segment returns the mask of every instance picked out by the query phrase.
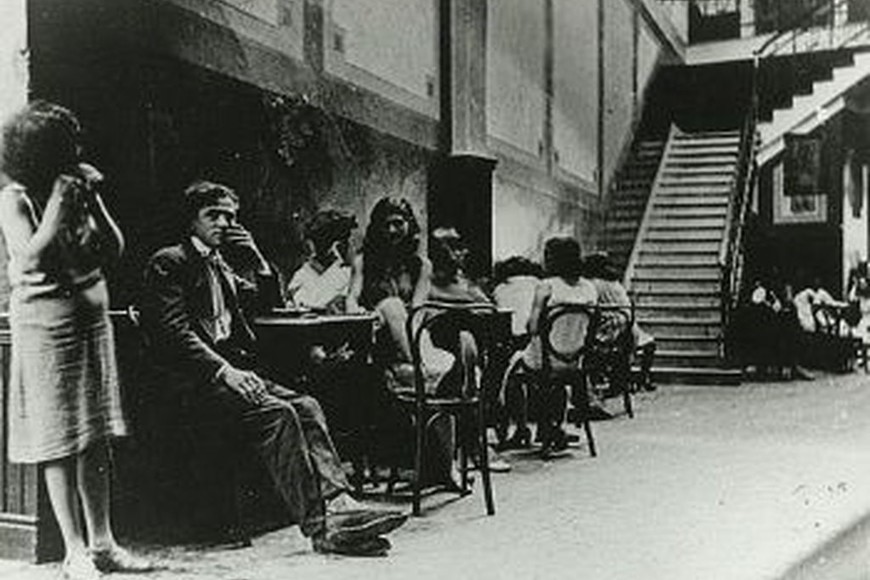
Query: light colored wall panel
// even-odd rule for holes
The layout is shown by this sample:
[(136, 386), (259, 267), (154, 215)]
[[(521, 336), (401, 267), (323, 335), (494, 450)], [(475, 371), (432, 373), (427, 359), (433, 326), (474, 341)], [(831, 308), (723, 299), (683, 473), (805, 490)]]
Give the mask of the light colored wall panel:
[(488, 135), (524, 152), (537, 157), (543, 140), (545, 112), (544, 77), (545, 38), (545, 16), (543, 0), (493, 0), (487, 3), (487, 129)]
[(641, 19), (638, 51), (638, 79), (637, 84), (640, 97), (652, 79), (656, 64), (662, 52), (662, 47), (654, 35), (649, 29), (647, 25)]
[[(303, 60), (304, 14), (304, 0), (163, 0), (169, 3), (195, 13), (238, 34), (253, 40), (299, 61)], [(208, 66), (210, 63), (195, 63)]]
[(605, 40), (604, 151), (604, 162), (603, 175), (606, 182), (615, 170), (626, 140), (630, 138), (630, 131), (633, 118), (633, 42), (632, 5), (626, 0), (605, 0)]
[(574, 202), (561, 197), (557, 192), (509, 175), (497, 173), (494, 180), (493, 213), (493, 256), (496, 261), (517, 255), (525, 256), (535, 260), (542, 260), (543, 246), (547, 238), (556, 235), (576, 236), (588, 229), (586, 223), (581, 223), (583, 219), (581, 208)]
[(27, 38), (27, 26), (25, 0), (3, 0), (0, 4), (0, 21), (3, 31), (0, 35), (0, 119), (4, 118), (9, 114), (24, 105), (27, 101), (28, 79), (28, 67), (26, 58)]
[(400, 103), (432, 116), (438, 116), (438, 19), (437, 0), (330, 0), (328, 7), (328, 23), (325, 41), (325, 65), (328, 72), (354, 84), (362, 86)]
[(555, 148), (558, 153), (558, 166), (573, 175), (589, 181), (594, 181), (597, 164), (598, 117), (598, 2), (594, 0), (557, 0), (554, 4), (554, 66), (553, 135)]

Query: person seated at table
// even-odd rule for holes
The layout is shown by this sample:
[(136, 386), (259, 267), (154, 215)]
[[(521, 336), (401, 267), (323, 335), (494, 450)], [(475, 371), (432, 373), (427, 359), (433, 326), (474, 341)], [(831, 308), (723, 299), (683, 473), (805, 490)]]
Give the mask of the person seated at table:
[[(593, 305), (597, 302), (597, 293), (594, 285), (582, 275), (581, 247), (578, 241), (572, 237), (555, 236), (546, 241), (544, 251), (544, 268), (545, 276), (537, 285), (529, 317), (528, 329), (532, 338), (526, 348), (515, 355), (505, 374), (505, 379), (502, 384), (506, 385), (517, 364), (521, 364), (530, 369), (539, 370), (543, 367), (542, 342), (539, 333), (546, 309), (564, 304)], [(541, 440), (544, 451), (565, 449), (569, 439), (562, 426), (566, 405), (565, 389), (558, 388), (549, 393), (543, 393), (546, 397), (542, 402), (536, 437)], [(566, 335), (566, 341), (575, 337)], [(560, 337), (553, 337), (557, 342)]]
[[(386, 554), (390, 542), (381, 536), (404, 523), (407, 515), (397, 512), (367, 508), (353, 499), (319, 404), (313, 399), (273, 382), (258, 372), (255, 338), (243, 308), (245, 304), (253, 304), (252, 295), (260, 304), (277, 304), (280, 298), (274, 269), (264, 257), (250, 233), (236, 221), (240, 201), (234, 191), (225, 185), (200, 180), (187, 188), (184, 194), (185, 214), (189, 229), (180, 243), (158, 250), (147, 264), (141, 315), (154, 357), (170, 375), (164, 384), (172, 385), (194, 401), (192, 407), (238, 428), (244, 441), (265, 466), (292, 519), (299, 524), (317, 552), (365, 556)], [(234, 269), (223, 259), (223, 253), (233, 254), (240, 262)], [(254, 283), (238, 274), (250, 271)]]
[(457, 230), (452, 227), (438, 227), (430, 234), (429, 253), (432, 265), (432, 276), (429, 299), (434, 301), (468, 303), (491, 303), (490, 299), (477, 283), (469, 278), (466, 272), (466, 264), (469, 251)]
[(319, 210), (306, 225), (305, 232), (306, 238), (311, 250), (311, 255), (296, 271), (287, 287), (288, 303), (297, 307), (325, 311), (331, 313), (339, 313), (344, 311), (351, 278), (351, 272), (349, 252), (349, 241), (351, 233), (356, 227), (356, 220), (353, 216), (334, 209)]
[(833, 329), (838, 319), (836, 311), (847, 306), (845, 302), (836, 300), (824, 288), (819, 277), (814, 277), (811, 284), (795, 294), (793, 301), (801, 328), (806, 332), (813, 333), (827, 331)]
[[(544, 271), (540, 265), (522, 256), (513, 256), (495, 264), (493, 268), (493, 284), (492, 297), (497, 307), (511, 312), (511, 333), (510, 350), (515, 353), (525, 348), (531, 338), (528, 332), (528, 321), (534, 299), (535, 291)], [(497, 430), (500, 442), (499, 449), (514, 449), (528, 447), (531, 443), (531, 432), (527, 424), (527, 385), (517, 376), (512, 376), (502, 385), (501, 394), (504, 413)], [(515, 424), (515, 429), (509, 438), (507, 434), (511, 422)]]
[[(429, 253), (432, 265), (432, 277), (429, 299), (435, 302), (462, 304), (490, 304), (491, 300), (486, 294), (466, 273), (466, 264), (469, 251), (457, 230), (452, 227), (438, 227), (431, 233), (429, 241)], [(476, 364), (478, 356), (472, 337), (434, 326), (430, 337), (425, 337), (420, 347), (425, 347), (423, 358), (427, 365), (429, 380), (437, 383), (432, 386), (438, 394), (457, 395), (463, 371), (452, 353), (458, 352), (466, 360)], [(494, 452), (490, 451), (489, 468), (495, 472), (509, 471), (512, 467)], [(485, 394), (490, 408), (494, 408), (498, 393), (491, 389)]]
[(867, 274), (866, 262), (863, 262), (863, 267), (859, 266), (858, 273), (852, 279), (850, 287), (847, 294), (847, 298), (850, 305), (854, 305), (855, 315), (853, 320), (851, 321), (852, 331), (855, 337), (861, 340), (864, 345), (870, 345), (870, 279)]
[(540, 265), (522, 256), (514, 256), (496, 263), (493, 268), (493, 277), (495, 285), (492, 292), (493, 299), (497, 306), (512, 311), (511, 325), (515, 348), (519, 349), (525, 347), (530, 337), (528, 333), (528, 320), (534, 299), (535, 290), (544, 273)]
[(841, 335), (840, 320), (843, 312), (847, 306), (846, 302), (834, 299), (823, 287), (819, 278), (814, 276), (812, 283), (795, 295), (792, 300), (798, 324), (801, 330), (798, 342), (801, 347), (801, 361), (812, 368), (827, 368), (833, 370), (845, 370), (851, 363), (854, 353), (854, 347), (850, 338)]
[[(631, 359), (635, 346), (635, 336), (643, 336), (643, 332), (634, 320), (630, 328), (631, 302), (627, 291), (619, 279), (619, 274), (605, 252), (596, 252), (587, 257), (584, 261), (585, 274), (595, 286), (598, 296), (597, 305), (624, 307), (617, 310), (603, 310), (599, 319), (594, 342), (601, 349), (593, 349), (591, 355), (595, 360), (591, 366), (600, 365), (609, 369), (610, 374), (611, 390), (620, 393), (629, 388), (631, 369)], [(594, 390), (591, 394), (597, 404), (592, 407), (598, 418), (610, 418), (610, 414), (603, 408), (603, 401), (597, 401), (597, 396)], [(655, 343), (647, 341), (647, 345)]]
[(354, 259), (350, 287), (346, 302), (346, 311), (352, 313), (367, 309), (376, 313), (383, 324), (376, 341), (379, 358), (398, 383), (410, 385), (413, 378), (410, 347), (405, 327), (410, 309), (425, 302), (430, 292), (432, 271), (431, 261), (420, 252), (419, 245), (420, 228), (410, 204), (406, 199), (388, 196), (380, 199), (372, 209), (364, 238), (362, 250)]

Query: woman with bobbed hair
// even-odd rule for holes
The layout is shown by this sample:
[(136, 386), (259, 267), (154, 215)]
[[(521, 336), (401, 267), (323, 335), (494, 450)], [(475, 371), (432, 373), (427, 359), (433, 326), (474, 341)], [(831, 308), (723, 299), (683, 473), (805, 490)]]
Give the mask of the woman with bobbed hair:
[[(515, 355), (506, 372), (503, 387), (507, 386), (515, 365), (521, 364), (530, 369), (540, 369), (543, 363), (541, 338), (539, 332), (546, 308), (566, 304), (596, 304), (597, 292), (594, 285), (581, 275), (583, 268), (580, 243), (568, 236), (555, 236), (546, 241), (544, 251), (544, 278), (540, 280), (536, 288), (528, 321), (528, 329), (531, 340), (524, 350)], [(542, 408), (536, 436), (542, 443), (544, 452), (562, 450), (568, 445), (568, 437), (562, 426), (567, 401), (564, 390), (555, 388), (541, 404)], [(517, 425), (518, 432), (526, 439), (524, 411)], [(562, 338), (572, 340), (573, 331), (565, 329), (568, 334)], [(553, 329), (554, 333), (562, 332), (564, 325)], [(557, 344), (561, 342), (560, 337), (551, 335)]]
[[(3, 126), (0, 169), (10, 181), (0, 192), (0, 225), (5, 241), (11, 290), (9, 306), (12, 343), (8, 409), (8, 452), (10, 461), (41, 464), (50, 500), (67, 550), (62, 573), (69, 580), (99, 579), (100, 572), (145, 572), (154, 566), (119, 547), (112, 533), (109, 510), (110, 458), (109, 439), (126, 434), (116, 367), (112, 329), (108, 316), (108, 293), (102, 267), (120, 256), (124, 239), (100, 196), (101, 172), (81, 160), (81, 127), (69, 109), (38, 100), (12, 116)], [(80, 521), (79, 505), (83, 512), (85, 525)]]

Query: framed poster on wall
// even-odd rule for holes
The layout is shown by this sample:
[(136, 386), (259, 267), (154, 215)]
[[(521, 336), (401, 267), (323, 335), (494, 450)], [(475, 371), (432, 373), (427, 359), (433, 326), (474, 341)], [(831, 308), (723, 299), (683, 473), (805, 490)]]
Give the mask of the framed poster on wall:
[(823, 223), (827, 221), (827, 194), (809, 194), (785, 195), (784, 164), (780, 162), (774, 166), (772, 175), (773, 211), (773, 224), (792, 224)]

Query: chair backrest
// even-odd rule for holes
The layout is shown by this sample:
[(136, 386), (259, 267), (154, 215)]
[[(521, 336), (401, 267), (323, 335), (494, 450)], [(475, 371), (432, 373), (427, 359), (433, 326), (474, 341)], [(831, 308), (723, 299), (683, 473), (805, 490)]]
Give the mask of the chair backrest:
[(545, 307), (539, 332), (541, 337), (543, 371), (579, 369), (583, 357), (588, 350), (599, 319), (599, 307), (594, 305), (576, 304), (563, 304)]
[(596, 305), (597, 318), (594, 336), (595, 341), (594, 348), (619, 349), (628, 347), (633, 339), (632, 328), (635, 321), (635, 307), (633, 301), (628, 305), (618, 305), (614, 304)]
[(480, 377), (488, 362), (489, 354), (494, 341), (494, 318), (499, 313), (494, 305), (482, 303), (449, 303), (427, 302), (410, 311), (406, 326), (413, 362), (415, 391), (419, 399), (433, 394), (472, 400), (480, 389)]

